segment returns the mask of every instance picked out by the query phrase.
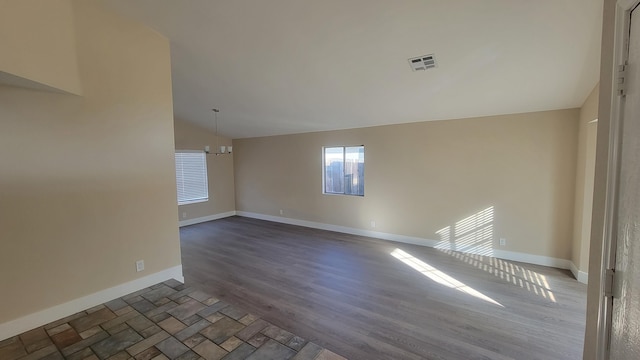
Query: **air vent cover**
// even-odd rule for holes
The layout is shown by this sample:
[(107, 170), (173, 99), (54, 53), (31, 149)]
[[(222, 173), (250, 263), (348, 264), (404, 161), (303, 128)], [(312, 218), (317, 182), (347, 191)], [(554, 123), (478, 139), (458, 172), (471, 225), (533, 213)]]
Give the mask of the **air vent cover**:
[(409, 63), (411, 67), (412, 71), (422, 71), (436, 67), (436, 63), (435, 58), (433, 53), (428, 55), (420, 56), (421, 57), (412, 58), (408, 59)]

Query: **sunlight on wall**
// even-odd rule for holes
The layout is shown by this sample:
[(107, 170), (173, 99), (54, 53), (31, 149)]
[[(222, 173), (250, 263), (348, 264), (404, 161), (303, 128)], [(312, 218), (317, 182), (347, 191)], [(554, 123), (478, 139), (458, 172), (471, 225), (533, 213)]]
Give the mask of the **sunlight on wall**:
[(411, 255), (400, 249), (396, 249), (390, 254), (437, 283), (483, 300), (502, 307), (505, 307), (489, 297), (470, 287), (450, 276)]
[(451, 250), (483, 255), (493, 256), (494, 212), (494, 207), (491, 206), (455, 223), (452, 230), (451, 226), (446, 227), (435, 232), (440, 236), (441, 241), (436, 244), (435, 248), (443, 250)]

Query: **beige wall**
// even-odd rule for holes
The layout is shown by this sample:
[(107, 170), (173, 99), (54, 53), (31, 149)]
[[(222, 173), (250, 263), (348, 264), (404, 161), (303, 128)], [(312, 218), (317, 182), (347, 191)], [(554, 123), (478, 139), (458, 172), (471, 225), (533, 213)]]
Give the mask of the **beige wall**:
[[(215, 215), (235, 210), (235, 198), (233, 160), (234, 154), (218, 156), (211, 154), (207, 156), (207, 163), (209, 194), (209, 201), (179, 206), (179, 216), (180, 220), (187, 220)], [(207, 129), (176, 119), (174, 124), (175, 130), (175, 150), (203, 150), (206, 145), (210, 146), (211, 152), (215, 152), (216, 142), (215, 133)], [(218, 141), (219, 145), (223, 145), (227, 146), (232, 144), (231, 140), (221, 136)]]
[[(494, 208), (490, 246), (504, 250), (567, 259), (571, 257), (572, 232), (579, 109), (480, 118), (417, 123), (315, 133), (235, 140), (236, 210), (278, 216), (281, 208), (284, 217), (429, 239), (440, 240), (438, 231), (489, 207)], [(365, 197), (322, 195), (321, 151), (323, 146), (365, 144)], [(505, 247), (497, 246), (500, 236), (508, 239)], [(376, 221), (376, 228), (371, 227), (371, 220)]]
[[(169, 42), (157, 33), (104, 10), (93, 0), (72, 1), (75, 18), (78, 60), (84, 91), (83, 97), (0, 86), (0, 243), (0, 265), (2, 296), (1, 323), (175, 266), (181, 263), (177, 221)], [(144, 258), (146, 267), (144, 272), (136, 273), (134, 262)]]
[(601, 52), (600, 85), (599, 93), (597, 139), (595, 171), (589, 259), (589, 280), (587, 296), (586, 328), (584, 346), (584, 360), (596, 359), (597, 329), (599, 315), (600, 287), (601, 260), (603, 247), (607, 176), (609, 140), (613, 91), (614, 47), (616, 0), (604, 0)]
[(572, 261), (579, 271), (586, 273), (588, 272), (589, 253), (591, 218), (593, 195), (593, 187), (595, 164), (595, 158), (597, 127), (597, 123), (592, 121), (597, 119), (598, 115), (598, 93), (599, 86), (596, 86), (585, 101), (580, 111), (579, 139), (578, 144), (578, 157), (576, 173), (575, 206), (574, 217)]
[[(78, 69), (73, 11), (70, 0), (0, 0), (0, 48), (2, 52), (0, 59), (0, 83), (5, 79), (10, 82), (30, 86), (30, 81), (73, 94), (81, 94), (81, 86)], [(29, 81), (19, 81), (19, 77)]]

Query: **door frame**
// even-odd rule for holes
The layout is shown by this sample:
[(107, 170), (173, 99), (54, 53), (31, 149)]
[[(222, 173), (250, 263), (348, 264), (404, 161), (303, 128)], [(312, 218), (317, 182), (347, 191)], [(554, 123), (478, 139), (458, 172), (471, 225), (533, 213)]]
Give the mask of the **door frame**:
[(617, 219), (618, 181), (620, 169), (621, 147), (621, 135), (623, 115), (622, 111), (625, 99), (618, 94), (618, 70), (620, 65), (624, 64), (627, 54), (631, 11), (639, 4), (640, 0), (617, 0), (615, 14), (614, 47), (611, 92), (611, 103), (609, 131), (608, 158), (605, 203), (605, 208), (602, 238), (603, 243), (599, 277), (600, 281), (599, 291), (596, 354), (596, 360), (609, 360), (609, 346), (611, 325), (612, 297), (606, 296), (608, 283), (609, 269), (615, 270), (617, 241), (616, 225)]

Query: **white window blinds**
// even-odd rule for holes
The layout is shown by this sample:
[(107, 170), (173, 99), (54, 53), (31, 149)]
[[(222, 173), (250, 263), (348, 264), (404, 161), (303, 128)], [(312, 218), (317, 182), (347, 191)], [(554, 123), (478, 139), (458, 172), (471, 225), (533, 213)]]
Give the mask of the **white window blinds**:
[(206, 154), (201, 152), (176, 151), (175, 155), (178, 204), (181, 205), (199, 202), (203, 202), (208, 200), (208, 182), (207, 177)]

